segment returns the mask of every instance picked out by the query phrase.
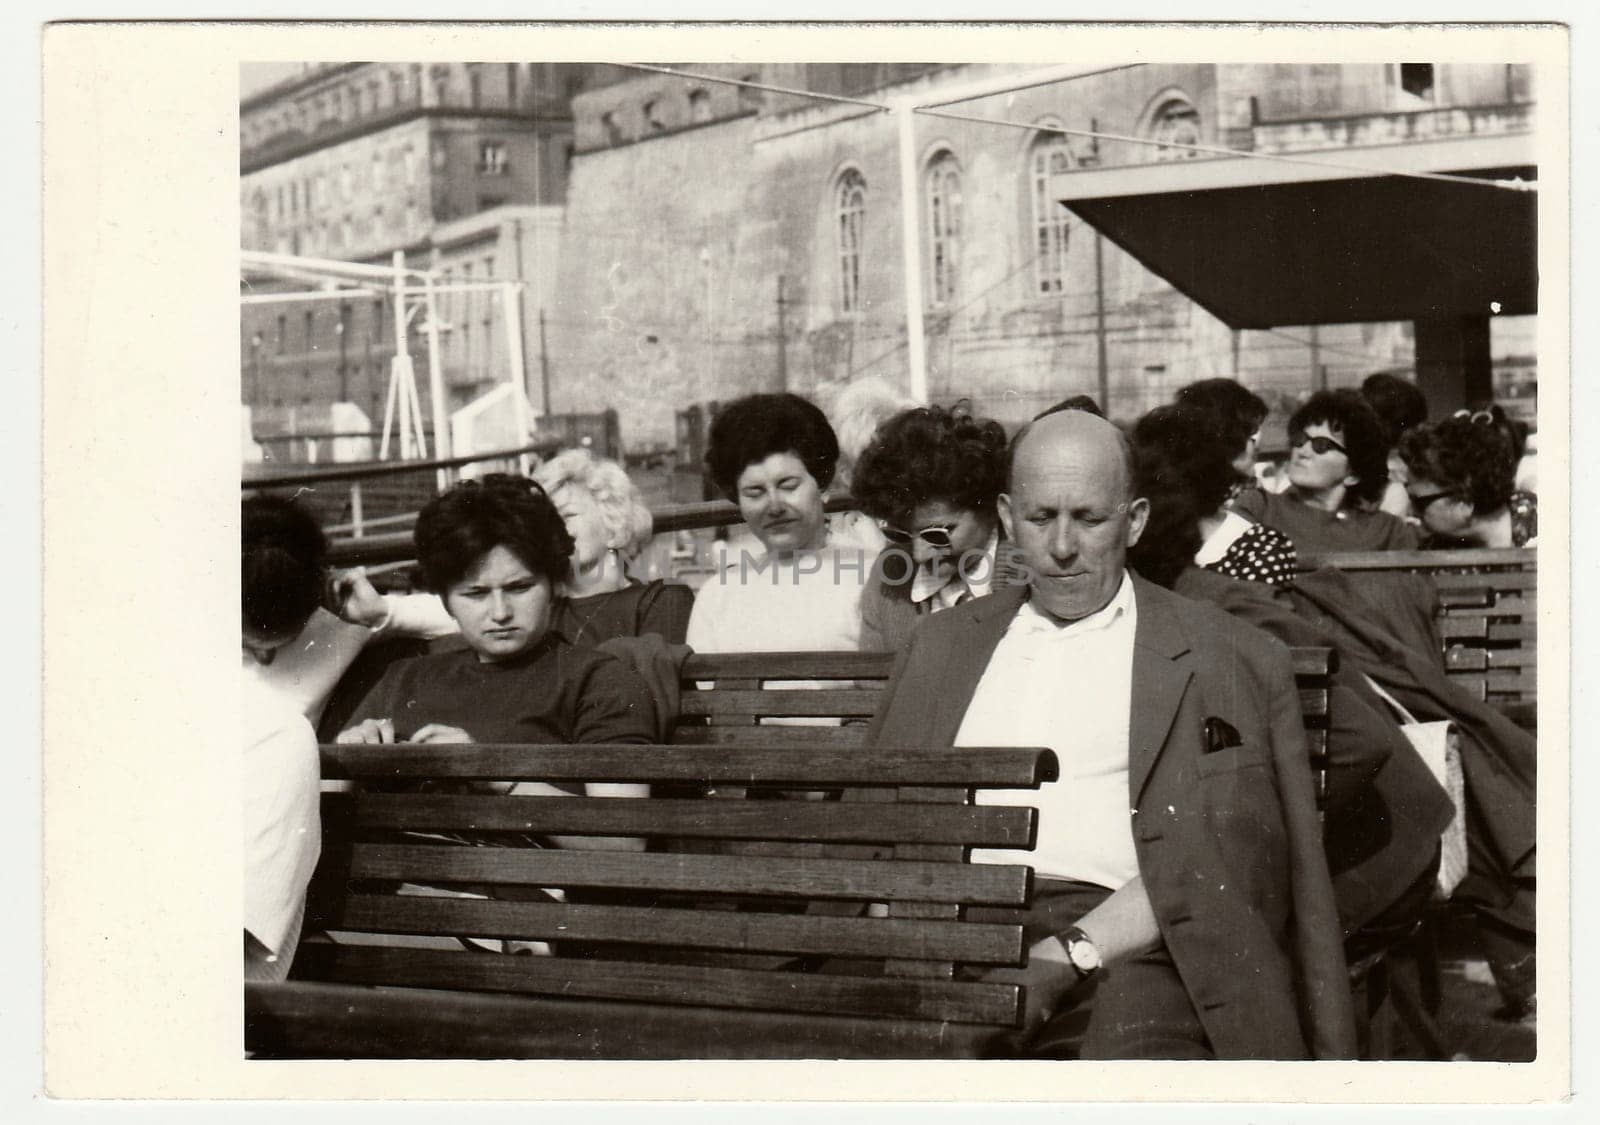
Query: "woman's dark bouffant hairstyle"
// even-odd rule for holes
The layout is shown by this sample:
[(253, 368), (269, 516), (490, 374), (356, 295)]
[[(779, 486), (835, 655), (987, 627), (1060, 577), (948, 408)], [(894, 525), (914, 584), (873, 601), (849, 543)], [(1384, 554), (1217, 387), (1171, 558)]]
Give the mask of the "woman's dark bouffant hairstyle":
[(242, 617), (246, 628), (276, 636), (298, 632), (323, 600), (327, 541), (315, 518), (299, 504), (282, 496), (256, 495), (242, 502)]
[(1131, 434), (1137, 469), (1135, 494), (1148, 500), (1151, 512), (1139, 542), (1129, 552), (1129, 564), (1148, 580), (1168, 588), (1192, 561), (1201, 544), (1200, 520), (1220, 510), (1240, 475), (1233, 467), (1228, 437), (1219, 419), (1208, 410), (1180, 403), (1155, 408), (1139, 420)]
[(1227, 378), (1213, 378), (1194, 382), (1180, 388), (1175, 397), (1175, 403), (1205, 411), (1212, 416), (1225, 439), (1230, 460), (1239, 456), (1245, 449), (1251, 436), (1261, 428), (1269, 413), (1268, 405), (1258, 396), (1234, 380)]
[(417, 558), (430, 588), (442, 596), (498, 545), (509, 549), (530, 571), (555, 583), (568, 579), (574, 542), (555, 506), (538, 483), (519, 476), (489, 474), (480, 481), (465, 481), (429, 502), (418, 515), (413, 536)]
[(721, 409), (711, 426), (706, 463), (713, 482), (728, 498), (737, 500), (737, 481), (744, 469), (777, 453), (795, 453), (822, 490), (832, 482), (840, 451), (837, 438), (825, 415), (816, 405), (794, 394), (753, 394), (734, 401)]
[(1413, 382), (1392, 374), (1381, 372), (1368, 376), (1362, 383), (1361, 394), (1374, 409), (1384, 426), (1386, 442), (1391, 449), (1397, 446), (1401, 435), (1410, 428), (1424, 422), (1427, 417), (1427, 401), (1421, 389)]
[(1513, 491), (1516, 466), (1510, 441), (1497, 427), (1463, 418), (1452, 417), (1409, 430), (1402, 436), (1399, 451), (1412, 476), (1432, 483), (1471, 503), (1477, 515), (1484, 516), (1496, 513), (1506, 507)]
[(972, 417), (963, 404), (952, 408), (920, 407), (904, 411), (883, 423), (855, 467), (852, 493), (862, 511), (878, 519), (902, 521), (918, 506), (933, 500), (993, 517), (997, 495), (1005, 488), (1007, 436), (997, 421)]
[(1345, 503), (1376, 501), (1388, 483), (1387, 445), (1383, 423), (1361, 393), (1350, 388), (1315, 392), (1291, 417), (1289, 427), (1291, 434), (1303, 431), (1309, 426), (1321, 423), (1338, 432), (1340, 444), (1344, 446), (1350, 465), (1350, 472), (1358, 478), (1357, 483), (1349, 488)]

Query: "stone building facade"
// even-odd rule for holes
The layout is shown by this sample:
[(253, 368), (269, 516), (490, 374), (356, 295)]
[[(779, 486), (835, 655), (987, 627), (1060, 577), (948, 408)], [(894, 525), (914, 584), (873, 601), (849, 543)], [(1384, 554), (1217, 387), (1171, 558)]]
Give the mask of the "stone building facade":
[[(539, 371), (538, 308), (555, 284), (555, 260), (574, 144), (570, 100), (581, 89), (616, 79), (615, 68), (573, 63), (388, 63), (321, 63), (240, 101), (240, 203), (242, 248), (387, 266), (399, 250), (409, 266), (436, 268), (444, 281), (519, 281), (524, 283), (520, 351), (527, 370)], [(252, 410), (257, 434), (326, 429), (331, 403), (352, 402), (381, 426), (393, 349), (393, 302), (369, 292), (338, 300), (244, 305), (241, 316), (242, 401)], [(478, 292), (445, 297), (441, 309), (441, 346), (449, 409), (468, 403), (510, 370), (503, 306), (497, 294)], [(416, 360), (422, 409), (432, 426), (421, 316), (412, 318), (408, 349)], [(311, 282), (285, 281), (246, 275), (243, 293), (266, 293), (311, 287)]]
[[(1102, 354), (1112, 416), (1132, 418), (1194, 378), (1235, 376), (1273, 402), (1279, 418), (1312, 387), (1355, 383), (1374, 370), (1408, 371), (1415, 353), (1410, 322), (1235, 332), (1050, 200), (1044, 184), (1062, 168), (1170, 160), (1179, 185), (1192, 151), (1107, 138), (1248, 148), (1260, 139), (1286, 150), (1335, 143), (1404, 143), (1380, 132), (1393, 114), (1462, 105), (1526, 114), (1533, 95), (1523, 67), (1398, 64), (1362, 66), (1152, 65), (1122, 67), (945, 107), (954, 113), (1105, 135), (1100, 139), (919, 114), (914, 145), (929, 397), (936, 402), (968, 397), (976, 409), (1014, 424), (1071, 393), (1099, 394)], [(898, 136), (893, 115), (870, 107), (652, 74), (577, 95), (574, 102), (575, 151), (556, 290), (547, 310), (550, 368), (565, 410), (617, 409), (629, 444), (672, 443), (678, 410), (759, 390), (786, 389), (822, 398), (849, 381), (876, 375), (904, 386), (907, 374)], [(936, 100), (942, 91), (1021, 67), (902, 64), (861, 68), (800, 64), (702, 67), (680, 63), (682, 70), (883, 102), (906, 94)], [(1527, 319), (1496, 345), (1503, 351), (1532, 347)]]

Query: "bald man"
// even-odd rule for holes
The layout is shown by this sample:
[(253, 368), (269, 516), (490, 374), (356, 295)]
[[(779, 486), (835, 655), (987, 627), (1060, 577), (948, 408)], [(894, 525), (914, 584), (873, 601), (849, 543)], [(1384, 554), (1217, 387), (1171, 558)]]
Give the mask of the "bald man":
[[(1144, 530), (1149, 504), (1133, 494), (1132, 449), (1116, 426), (1084, 411), (1044, 415), (1018, 433), (1011, 446), (1008, 491), (999, 498), (999, 518), (1029, 571), (1029, 585), (979, 598), (928, 619), (898, 663), (870, 736), (876, 746), (1048, 746), (1058, 753), (1062, 777), (1038, 791), (993, 794), (993, 800), (1039, 807), (1034, 905), (1025, 912), (969, 908), (971, 920), (1021, 922), (1031, 950), (1027, 969), (991, 974), (1028, 985), (1027, 1028), (997, 1049), (1041, 1058), (1353, 1058), (1356, 1043), (1341, 935), (1322, 849), (1296, 688), (1286, 648), (1267, 635), (1216, 609), (1183, 599), (1129, 574), (1124, 560)], [(978, 851), (975, 862), (1015, 862), (1014, 853)]]

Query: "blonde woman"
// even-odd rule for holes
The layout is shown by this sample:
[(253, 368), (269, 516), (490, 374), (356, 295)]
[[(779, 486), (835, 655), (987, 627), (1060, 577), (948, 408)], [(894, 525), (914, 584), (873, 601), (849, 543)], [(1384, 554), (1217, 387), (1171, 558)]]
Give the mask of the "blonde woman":
[(561, 583), (551, 626), (573, 643), (592, 647), (615, 638), (657, 634), (673, 645), (684, 641), (695, 594), (686, 586), (657, 580), (645, 583), (632, 577), (627, 565), (638, 558), (652, 537), (652, 518), (639, 490), (616, 461), (598, 458), (586, 448), (563, 452), (538, 467), (533, 475), (555, 504), (575, 544), (570, 576)]

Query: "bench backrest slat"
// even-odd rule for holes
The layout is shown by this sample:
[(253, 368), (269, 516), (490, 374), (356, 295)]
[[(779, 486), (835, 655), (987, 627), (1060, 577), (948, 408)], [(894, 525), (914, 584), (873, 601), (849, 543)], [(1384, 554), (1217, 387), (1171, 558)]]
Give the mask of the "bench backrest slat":
[(893, 863), (867, 860), (815, 859), (801, 865), (786, 859), (741, 855), (646, 854), (569, 848), (437, 846), (410, 844), (357, 843), (352, 852), (351, 877), (428, 883), (575, 888), (600, 888), (879, 901), (901, 899), (1015, 906), (1025, 902), (1028, 885), (1027, 868), (1009, 865), (950, 863)]
[(441, 831), (470, 826), (473, 831), (692, 839), (749, 839), (828, 842), (948, 844), (998, 848), (1031, 846), (1036, 831), (1036, 812), (1025, 807), (907, 804), (847, 804), (802, 800), (739, 801), (656, 798), (646, 801), (623, 798), (369, 793), (354, 797), (354, 822), (358, 827)]
[(966, 788), (1033, 788), (1057, 775), (1054, 754), (1037, 749), (985, 748), (954, 754), (947, 750), (884, 747), (867, 757), (851, 748), (828, 744), (819, 747), (767, 746), (723, 745), (625, 746), (599, 745), (559, 746), (476, 744), (443, 747), (415, 744), (371, 746), (323, 745), (324, 776), (379, 779), (434, 778), (453, 779), (634, 782), (716, 782), (794, 787), (939, 785)]
[(1009, 925), (698, 909), (692, 907), (599, 905), (479, 899), (433, 895), (353, 894), (346, 895), (332, 918), (334, 929), (372, 933), (486, 937), (523, 940), (621, 943), (717, 951), (876, 958), (897, 957), (1007, 965), (1021, 964), (1023, 954), (1021, 926)]
[(1006, 1025), (1016, 1020), (1020, 989), (1012, 984), (926, 980), (913, 983), (850, 975), (781, 973), (727, 967), (528, 957), (466, 957), (442, 951), (364, 946), (313, 946), (307, 968), (314, 977), (330, 977), (351, 983), (398, 984), (414, 987), (694, 1005), (713, 999), (718, 1006), (756, 1010)]

